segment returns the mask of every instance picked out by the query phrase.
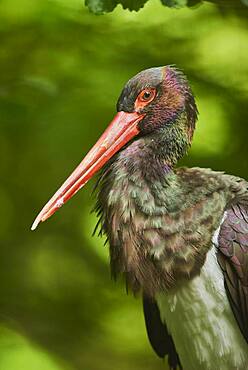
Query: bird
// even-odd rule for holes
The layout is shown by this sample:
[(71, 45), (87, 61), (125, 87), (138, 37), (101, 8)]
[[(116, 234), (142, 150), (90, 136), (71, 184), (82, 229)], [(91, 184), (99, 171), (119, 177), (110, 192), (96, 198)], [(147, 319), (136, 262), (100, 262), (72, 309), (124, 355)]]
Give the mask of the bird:
[(96, 183), (97, 199), (95, 208), (98, 218), (99, 235), (105, 235), (109, 244), (111, 273), (114, 278), (123, 274), (128, 289), (142, 298), (146, 330), (152, 347), (159, 357), (168, 359), (169, 369), (198, 370), (248, 370), (248, 184), (244, 179), (209, 169), (177, 167), (177, 161), (189, 152), (198, 116), (198, 111), (194, 95), (184, 72), (174, 65), (154, 67), (139, 72), (126, 83), (117, 102), (117, 114), (99, 139), (71, 175), (39, 213), (32, 226), (32, 230), (48, 218), (81, 189), (97, 171), (99, 176)]

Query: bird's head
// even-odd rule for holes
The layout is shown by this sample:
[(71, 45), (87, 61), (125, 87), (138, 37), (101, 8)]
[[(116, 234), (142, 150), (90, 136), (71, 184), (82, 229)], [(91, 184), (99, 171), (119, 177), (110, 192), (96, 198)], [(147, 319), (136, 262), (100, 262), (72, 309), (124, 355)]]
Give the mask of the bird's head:
[(163, 66), (165, 67), (150, 68), (139, 73), (127, 82), (121, 93), (117, 103), (117, 112), (123, 111), (127, 113), (136, 113), (144, 116), (137, 125), (140, 135), (153, 134), (154, 138), (158, 132), (160, 135), (163, 130), (165, 135), (170, 131), (172, 127), (176, 129), (180, 125), (188, 138), (188, 143), (191, 143), (197, 117), (197, 110), (194, 98), (186, 77), (181, 71), (174, 67), (170, 66)]
[(151, 68), (139, 73), (127, 82), (121, 93), (117, 103), (117, 110), (118, 112), (101, 137), (70, 176), (54, 195), (41, 211), (35, 220), (32, 226), (32, 231), (36, 228), (40, 221), (44, 221), (48, 218), (78, 191), (82, 188), (93, 175), (119, 151), (130, 142), (143, 136), (148, 138), (152, 138), (153, 143), (160, 148), (160, 155), (171, 158), (172, 164), (183, 155), (191, 143), (197, 117), (197, 110), (193, 95), (186, 78), (183, 73), (174, 67), (168, 66)]

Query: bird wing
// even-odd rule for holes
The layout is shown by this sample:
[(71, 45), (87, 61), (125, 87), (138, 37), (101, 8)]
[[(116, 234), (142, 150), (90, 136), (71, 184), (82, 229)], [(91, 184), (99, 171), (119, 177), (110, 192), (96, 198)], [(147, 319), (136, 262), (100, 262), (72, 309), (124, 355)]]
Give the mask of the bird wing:
[(238, 203), (227, 210), (225, 219), (221, 226), (218, 238), (218, 249), (217, 258), (223, 272), (225, 287), (230, 304), (241, 331), (241, 332), (248, 343), (248, 208), (247, 204)]
[(158, 307), (156, 303), (153, 299), (143, 296), (143, 306), (146, 328), (149, 340), (153, 349), (159, 357), (163, 358), (168, 354), (168, 362), (171, 370), (182, 369), (180, 362), (172, 337), (169, 333), (166, 325), (161, 320), (159, 311)]

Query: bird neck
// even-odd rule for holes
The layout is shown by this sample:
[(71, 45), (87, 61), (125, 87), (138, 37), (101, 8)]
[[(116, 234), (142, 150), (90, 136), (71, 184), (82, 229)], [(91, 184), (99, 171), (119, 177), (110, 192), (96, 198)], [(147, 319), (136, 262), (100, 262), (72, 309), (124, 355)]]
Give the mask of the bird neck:
[(149, 184), (155, 181), (164, 181), (165, 178), (169, 179), (175, 175), (173, 169), (175, 161), (168, 153), (163, 152), (163, 145), (159, 144), (161, 148), (158, 148), (158, 144), (155, 139), (149, 137), (145, 137), (137, 140), (132, 143), (121, 152), (118, 157), (116, 162), (119, 167), (120, 171), (125, 168), (128, 176), (134, 177), (142, 179)]
[(187, 152), (191, 145), (193, 133), (193, 129), (192, 126), (188, 120), (188, 117), (186, 111), (182, 111), (181, 113), (177, 115), (174, 119), (164, 126), (162, 128), (160, 131), (153, 134), (154, 136), (148, 145), (153, 152), (154, 156), (165, 162), (171, 169), (177, 164), (178, 160), (182, 158)]
[(105, 194), (108, 194), (108, 206), (113, 206), (117, 209), (122, 209), (129, 214), (131, 208), (135, 210), (138, 203), (139, 211), (145, 215), (155, 216), (166, 214), (172, 210), (181, 206), (181, 194), (182, 190), (178, 184), (178, 178), (174, 170), (171, 158), (161, 154), (161, 150), (159, 150), (160, 154), (158, 156), (155, 150), (156, 143), (154, 141), (151, 145), (151, 140), (147, 141), (147, 138), (141, 138), (132, 143), (121, 152), (118, 155), (103, 176), (106, 180), (103, 185), (103, 189), (105, 189)]
[(191, 144), (192, 137), (192, 133), (187, 125), (187, 116), (183, 111), (173, 123), (169, 123), (164, 128), (137, 139), (130, 144), (119, 153), (115, 159), (116, 162), (129, 169), (129, 173), (142, 173), (142, 175), (146, 180), (151, 181), (156, 180), (173, 177), (174, 172), (173, 170), (179, 159), (183, 157), (187, 152)]

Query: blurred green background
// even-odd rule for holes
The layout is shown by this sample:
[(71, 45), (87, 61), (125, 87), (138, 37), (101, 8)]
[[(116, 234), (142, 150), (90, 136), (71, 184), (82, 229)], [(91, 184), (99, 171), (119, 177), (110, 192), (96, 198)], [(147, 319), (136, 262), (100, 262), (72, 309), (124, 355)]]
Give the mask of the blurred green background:
[(50, 220), (40, 226), (36, 232), (30, 232), (30, 226), (38, 211), (86, 153), (115, 113), (115, 103), (126, 80), (143, 68), (175, 63), (187, 73), (196, 96), (200, 114), (193, 147), (183, 164), (210, 167), (248, 178), (248, 108), (248, 33), (247, 12), (229, 8), (224, 11), (211, 4), (205, 4), (195, 9), (172, 10), (162, 6), (158, 1), (151, 1), (137, 13), (126, 12), (119, 6), (110, 15), (98, 16), (89, 13), (80, 0), (1, 0), (0, 8), (0, 190), (0, 370), (158, 370), (166, 368), (166, 364), (159, 360), (152, 351), (146, 338), (140, 300), (127, 295), (121, 281), (116, 284), (110, 279), (108, 264), (108, 249), (100, 238), (91, 236), (96, 220), (90, 212), (94, 200), (91, 196), (94, 180)]

